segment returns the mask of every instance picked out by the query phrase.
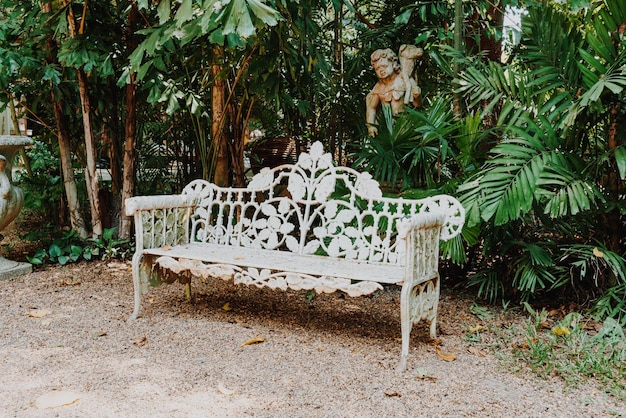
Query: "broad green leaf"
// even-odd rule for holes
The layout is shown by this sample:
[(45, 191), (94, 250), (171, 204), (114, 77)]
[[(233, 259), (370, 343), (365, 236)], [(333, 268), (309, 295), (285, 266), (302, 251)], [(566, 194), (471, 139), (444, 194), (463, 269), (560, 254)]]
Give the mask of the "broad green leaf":
[(51, 258), (57, 257), (61, 255), (62, 253), (61, 249), (58, 245), (54, 244), (52, 244), (49, 248), (48, 252)]
[(176, 22), (179, 27), (183, 24), (188, 21), (192, 18), (192, 0), (183, 0), (176, 13), (174, 18)]
[(621, 180), (626, 180), (626, 146), (622, 145), (614, 149), (614, 154), (618, 169)]
[(281, 18), (280, 14), (274, 9), (268, 6), (262, 2), (258, 0), (247, 0), (248, 5), (249, 9), (255, 17), (261, 21), (265, 24), (271, 26), (275, 26)]
[(44, 69), (44, 74), (42, 78), (42, 80), (48, 81), (49, 79), (54, 85), (58, 85), (61, 82), (60, 73), (55, 65), (46, 65)]
[(590, 7), (590, 0), (570, 0), (570, 6), (572, 10), (573, 13), (578, 13), (581, 9)]
[(579, 48), (579, 53), (584, 60), (586, 62), (595, 69), (598, 73), (602, 74), (606, 73), (607, 70), (605, 66), (594, 56), (585, 50), (581, 48)]
[(409, 8), (395, 18), (395, 24), (398, 25), (404, 25), (408, 23), (413, 11), (413, 9)]
[(250, 37), (255, 34), (255, 28), (252, 22), (250, 14), (245, 0), (231, 0), (216, 19), (223, 24), (222, 33), (226, 35), (234, 33), (244, 38)]
[(159, 22), (160, 24), (164, 24), (170, 17), (171, 11), (171, 7), (170, 0), (160, 0), (160, 1), (157, 7), (157, 13), (159, 18)]

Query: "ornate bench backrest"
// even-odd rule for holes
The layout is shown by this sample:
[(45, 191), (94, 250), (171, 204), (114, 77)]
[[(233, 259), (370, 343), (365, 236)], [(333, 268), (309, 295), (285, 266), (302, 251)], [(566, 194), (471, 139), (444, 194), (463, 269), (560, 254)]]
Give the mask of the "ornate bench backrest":
[(388, 263), (402, 263), (405, 248), (397, 238), (396, 224), (404, 217), (425, 212), (442, 212), (447, 215), (441, 239), (448, 239), (460, 233), (464, 220), (464, 210), (456, 199), (443, 195), (417, 200), (384, 198), (377, 182), (367, 173), (360, 173), (350, 168), (333, 166), (331, 154), (323, 152), (322, 143), (315, 142), (308, 153), (301, 153), (297, 163), (263, 170), (253, 178), (247, 188), (222, 188), (200, 179), (190, 183), (183, 191), (183, 195), (193, 196), (199, 203), (191, 213), (189, 240), (263, 249), (279, 249), (300, 254), (318, 254)]

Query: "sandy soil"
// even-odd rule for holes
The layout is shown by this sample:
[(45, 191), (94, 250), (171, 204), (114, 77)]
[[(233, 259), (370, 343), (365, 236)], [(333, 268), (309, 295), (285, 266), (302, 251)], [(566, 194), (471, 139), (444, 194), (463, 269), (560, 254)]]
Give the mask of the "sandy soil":
[[(597, 387), (566, 388), (559, 379), (540, 380), (529, 373), (514, 375), (503, 370), (494, 356), (469, 345), (464, 338), (469, 326), (480, 322), (469, 310), (471, 299), (445, 288), (440, 302), (439, 341), (429, 341), (426, 325), (414, 329), (407, 372), (394, 372), (400, 349), (398, 289), (388, 288), (369, 297), (351, 298), (339, 294), (319, 295), (309, 302), (304, 292), (283, 292), (237, 286), (218, 280), (195, 284), (196, 303), (187, 303), (179, 283), (153, 289), (144, 298), (142, 317), (128, 323), (127, 318), (132, 310), (132, 282), (129, 262), (97, 262), (45, 269), (14, 279), (0, 281), (0, 417), (322, 417), (513, 416), (570, 417), (626, 416), (626, 405), (620, 404)], [(435, 353), (437, 345), (443, 352), (457, 355), (455, 361), (443, 361)], [(493, 323), (515, 320), (496, 314)], [(255, 344), (244, 345), (255, 338), (264, 340)]]

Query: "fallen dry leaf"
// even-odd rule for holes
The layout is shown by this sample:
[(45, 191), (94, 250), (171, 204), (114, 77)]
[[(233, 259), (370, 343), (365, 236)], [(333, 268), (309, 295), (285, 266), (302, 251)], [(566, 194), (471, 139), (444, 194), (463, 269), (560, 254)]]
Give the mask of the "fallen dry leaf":
[(96, 338), (106, 336), (107, 334), (107, 332), (105, 331), (100, 331), (98, 332), (94, 332), (92, 335), (92, 337)]
[(64, 286), (73, 286), (80, 285), (81, 283), (81, 279), (79, 278), (74, 277), (70, 279), (59, 280), (59, 285)]
[(603, 325), (594, 321), (589, 321), (585, 323), (584, 323), (582, 327), (586, 330), (591, 331), (599, 332), (601, 330), (602, 326)]
[(170, 251), (172, 248), (172, 246), (168, 245), (164, 245), (160, 248), (165, 251)]
[(44, 309), (33, 309), (35, 310), (31, 310), (27, 315), (29, 317), (38, 318), (42, 318), (52, 313), (50, 310)]
[[(434, 346), (438, 346), (442, 344), (443, 343), (442, 339), (438, 338), (431, 338), (428, 340), (428, 344)], [(401, 342), (401, 339), (398, 339), (399, 342)]]
[(39, 397), (35, 402), (35, 406), (39, 409), (43, 409), (52, 408), (71, 405), (80, 399), (79, 395), (73, 392), (65, 391), (53, 391), (45, 394)]
[(218, 382), (218, 387), (217, 387), (219, 392), (225, 395), (232, 395), (236, 392), (233, 390), (229, 389), (224, 386), (222, 382)]
[(487, 355), (488, 354), (484, 351), (479, 349), (479, 348), (473, 346), (468, 348), (468, 352), (479, 357), (486, 357)]
[(132, 340), (133, 344), (137, 346), (138, 347), (140, 347), (146, 344), (147, 342), (147, 337), (145, 336), (137, 338), (136, 338)]
[(261, 343), (265, 341), (265, 339), (261, 337), (257, 337), (259, 338), (254, 338), (242, 343), (240, 346), (246, 346)]
[(222, 308), (225, 311), (229, 311), (233, 308), (231, 308), (229, 303), (225, 303)]
[(435, 349), (436, 356), (441, 360), (449, 362), (456, 360), (456, 355), (452, 353), (444, 353), (438, 345)]
[(594, 247), (593, 251), (593, 255), (599, 258), (603, 258), (604, 255), (602, 251), (601, 251), (596, 247)]
[(484, 331), (487, 329), (483, 326), (481, 325), (477, 325), (475, 326), (470, 326), (469, 329), (470, 332), (473, 333)]
[(530, 346), (527, 341), (523, 341), (521, 342), (517, 342), (512, 344), (511, 347), (512, 349), (517, 350), (527, 350), (531, 347)]
[(550, 310), (547, 315), (549, 316), (547, 317), (561, 317), (565, 316), (566, 312), (565, 311), (565, 307), (563, 306), (558, 307), (560, 308)]
[(401, 397), (402, 395), (396, 391), (388, 390), (386, 391), (385, 392), (385, 396), (390, 397)]

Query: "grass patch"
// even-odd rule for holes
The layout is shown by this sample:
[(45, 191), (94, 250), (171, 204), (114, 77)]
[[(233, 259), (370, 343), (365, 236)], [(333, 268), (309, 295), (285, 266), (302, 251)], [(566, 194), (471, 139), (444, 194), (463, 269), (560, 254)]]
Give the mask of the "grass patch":
[(601, 326), (576, 312), (569, 313), (559, 321), (551, 321), (546, 310), (538, 312), (526, 304), (529, 317), (521, 322), (499, 327), (492, 325), (487, 327), (486, 331), (477, 332), (472, 326), (465, 336), (466, 343), (489, 349), (509, 371), (518, 372), (530, 370), (542, 378), (559, 377), (571, 388), (586, 383), (596, 384), (609, 393), (621, 400), (626, 400), (626, 339), (623, 328), (618, 322), (610, 318), (606, 319)]

